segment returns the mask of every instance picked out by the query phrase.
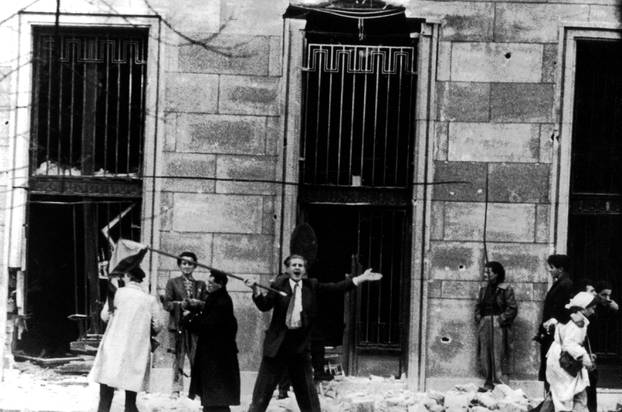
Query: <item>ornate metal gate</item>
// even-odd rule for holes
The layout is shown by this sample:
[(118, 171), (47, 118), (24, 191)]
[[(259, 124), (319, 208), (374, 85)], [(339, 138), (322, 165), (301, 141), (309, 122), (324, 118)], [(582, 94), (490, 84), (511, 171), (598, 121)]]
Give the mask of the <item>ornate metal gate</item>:
[[(346, 341), (351, 373), (369, 372), (362, 359), (365, 353), (389, 357), (391, 365), (378, 372), (398, 373), (402, 371), (401, 354), (406, 340), (402, 333), (408, 321), (408, 309), (403, 296), (409, 279), (410, 207), (413, 164), (414, 126), (417, 51), (415, 42), (411, 40), (397, 45), (387, 46), (363, 44), (329, 44), (308, 41), (303, 63), (303, 91), (300, 178), (301, 185), (299, 195), (303, 219), (308, 220), (317, 231), (319, 248), (316, 271), (323, 280), (336, 280), (350, 269), (351, 255), (363, 266), (382, 271), (384, 277), (380, 284), (367, 285), (357, 292), (351, 319), (346, 319)], [(335, 302), (331, 301), (332, 321), (329, 314), (322, 320), (329, 326), (341, 312), (335, 312)], [(336, 328), (327, 327), (335, 337)]]

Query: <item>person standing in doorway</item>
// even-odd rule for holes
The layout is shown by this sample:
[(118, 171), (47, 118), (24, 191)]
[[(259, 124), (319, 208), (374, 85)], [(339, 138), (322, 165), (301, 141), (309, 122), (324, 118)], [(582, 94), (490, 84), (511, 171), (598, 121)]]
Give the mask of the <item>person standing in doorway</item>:
[(569, 273), (570, 267), (570, 258), (566, 255), (553, 254), (547, 258), (547, 269), (552, 279), (552, 285), (545, 297), (543, 309), (542, 321), (539, 328), (538, 334), (534, 339), (540, 343), (540, 359), (539, 380), (544, 382), (545, 389), (548, 393), (549, 387), (547, 380), (546, 370), (547, 366), (546, 355), (553, 341), (555, 326), (560, 322), (565, 322), (567, 317), (567, 312), (565, 306), (569, 301), (573, 292), (573, 282), (570, 277)]
[(191, 366), (193, 363), (196, 346), (197, 337), (183, 327), (183, 318), (201, 310), (207, 293), (205, 282), (194, 278), (193, 273), (196, 267), (197, 257), (193, 252), (185, 251), (180, 254), (177, 260), (177, 264), (181, 272), (180, 276), (168, 280), (163, 301), (164, 307), (170, 314), (168, 328), (172, 335), (172, 342), (174, 342), (173, 383), (173, 396), (178, 397), (183, 388), (184, 365), (187, 357)]
[(492, 261), (485, 264), (484, 272), (487, 282), (479, 291), (475, 312), (478, 334), (478, 348), (479, 360), (485, 379), (484, 389), (492, 390), (494, 385), (504, 383), (503, 376), (509, 374), (509, 356), (511, 340), (511, 325), (517, 314), (517, 305), (513, 289), (505, 280), (505, 270), (500, 262)]
[(249, 412), (262, 412), (266, 410), (276, 385), (286, 370), (289, 374), (297, 401), (301, 412), (320, 412), (320, 406), (317, 392), (313, 380), (310, 356), (310, 334), (318, 311), (317, 292), (345, 292), (367, 281), (381, 280), (382, 275), (367, 269), (362, 275), (333, 283), (321, 283), (316, 279), (305, 278), (306, 270), (306, 259), (299, 255), (291, 255), (284, 261), (287, 276), (280, 276), (271, 284), (272, 288), (284, 292), (286, 296), (273, 292), (263, 293), (253, 281), (246, 281), (247, 285), (253, 287), (253, 300), (260, 311), (267, 311), (273, 309), (272, 318), (264, 342), (263, 355), (254, 389)]

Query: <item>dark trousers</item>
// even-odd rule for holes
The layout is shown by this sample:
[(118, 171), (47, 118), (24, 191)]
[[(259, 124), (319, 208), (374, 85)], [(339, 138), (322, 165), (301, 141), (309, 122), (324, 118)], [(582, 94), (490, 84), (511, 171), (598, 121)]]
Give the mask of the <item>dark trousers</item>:
[(309, 353), (291, 354), (279, 352), (276, 357), (263, 357), (259, 370), (258, 375), (253, 392), (252, 402), (249, 408), (248, 412), (264, 412), (269, 403), (275, 388), (286, 371), (289, 375), (298, 404), (301, 412), (321, 412), (318, 395), (313, 381), (311, 363), (310, 357)]
[[(109, 412), (113, 398), (115, 389), (111, 387), (104, 384), (100, 384), (100, 393), (98, 407), (97, 412)], [(138, 412), (136, 404), (136, 400), (137, 392), (129, 391), (125, 390), (125, 405), (124, 412)]]
[(593, 371), (588, 371), (588, 375), (590, 384), (586, 389), (587, 397), (587, 404), (589, 412), (597, 412), (597, 384), (599, 375), (598, 374), (598, 369), (591, 370)]
[(203, 412), (229, 412), (231, 411), (229, 406), (204, 406), (203, 408)]
[(186, 330), (182, 330), (178, 331), (173, 331), (173, 333), (175, 344), (175, 356), (173, 364), (173, 391), (180, 392), (183, 390), (183, 386), (184, 366), (185, 360), (187, 357), (191, 368), (193, 362), (196, 349), (197, 337)]

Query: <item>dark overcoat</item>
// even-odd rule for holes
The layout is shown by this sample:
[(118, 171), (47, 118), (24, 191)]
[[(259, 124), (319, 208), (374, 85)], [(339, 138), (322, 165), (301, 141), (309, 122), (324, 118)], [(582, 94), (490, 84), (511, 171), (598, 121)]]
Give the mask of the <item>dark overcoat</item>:
[(543, 323), (552, 318), (556, 319), (562, 323), (566, 323), (568, 314), (565, 306), (569, 301), (572, 296), (573, 286), (573, 282), (567, 273), (563, 273), (553, 284), (547, 293), (545, 297), (543, 308), (542, 322), (539, 329), (540, 343), (540, 357), (539, 380), (546, 381), (546, 354), (553, 341), (553, 334), (548, 334), (544, 333)]
[(197, 394), (201, 399), (202, 407), (213, 406), (240, 405), (240, 376), (237, 355), (238, 351), (236, 343), (237, 321), (234, 315), (232, 301), (225, 287), (207, 295), (203, 311), (188, 323), (188, 329), (198, 335), (197, 349), (192, 369), (189, 396), (192, 400)]

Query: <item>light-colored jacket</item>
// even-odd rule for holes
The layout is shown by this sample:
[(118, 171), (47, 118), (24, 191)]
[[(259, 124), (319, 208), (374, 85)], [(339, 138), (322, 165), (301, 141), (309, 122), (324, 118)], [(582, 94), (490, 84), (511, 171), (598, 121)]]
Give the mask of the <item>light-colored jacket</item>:
[(93, 381), (105, 384), (111, 387), (138, 392), (146, 390), (149, 378), (150, 344), (150, 336), (152, 326), (156, 332), (160, 330), (162, 326), (159, 306), (154, 296), (145, 293), (137, 283), (130, 282), (125, 286), (117, 290), (114, 299), (114, 311), (109, 312), (107, 302), (100, 315), (108, 324), (99, 347), (90, 376)]
[(565, 350), (576, 359), (583, 356), (589, 356), (583, 345), (587, 334), (587, 328), (589, 323), (588, 319), (582, 316), (582, 320), (578, 323), (570, 319), (566, 324), (558, 324), (555, 331), (554, 340), (547, 354), (547, 359), (546, 376), (549, 383), (553, 402), (556, 411), (563, 410), (573, 410), (573, 399), (575, 395), (583, 391), (589, 384), (589, 379), (587, 370), (584, 366), (575, 378), (570, 375), (561, 367), (559, 361), (561, 352)]

